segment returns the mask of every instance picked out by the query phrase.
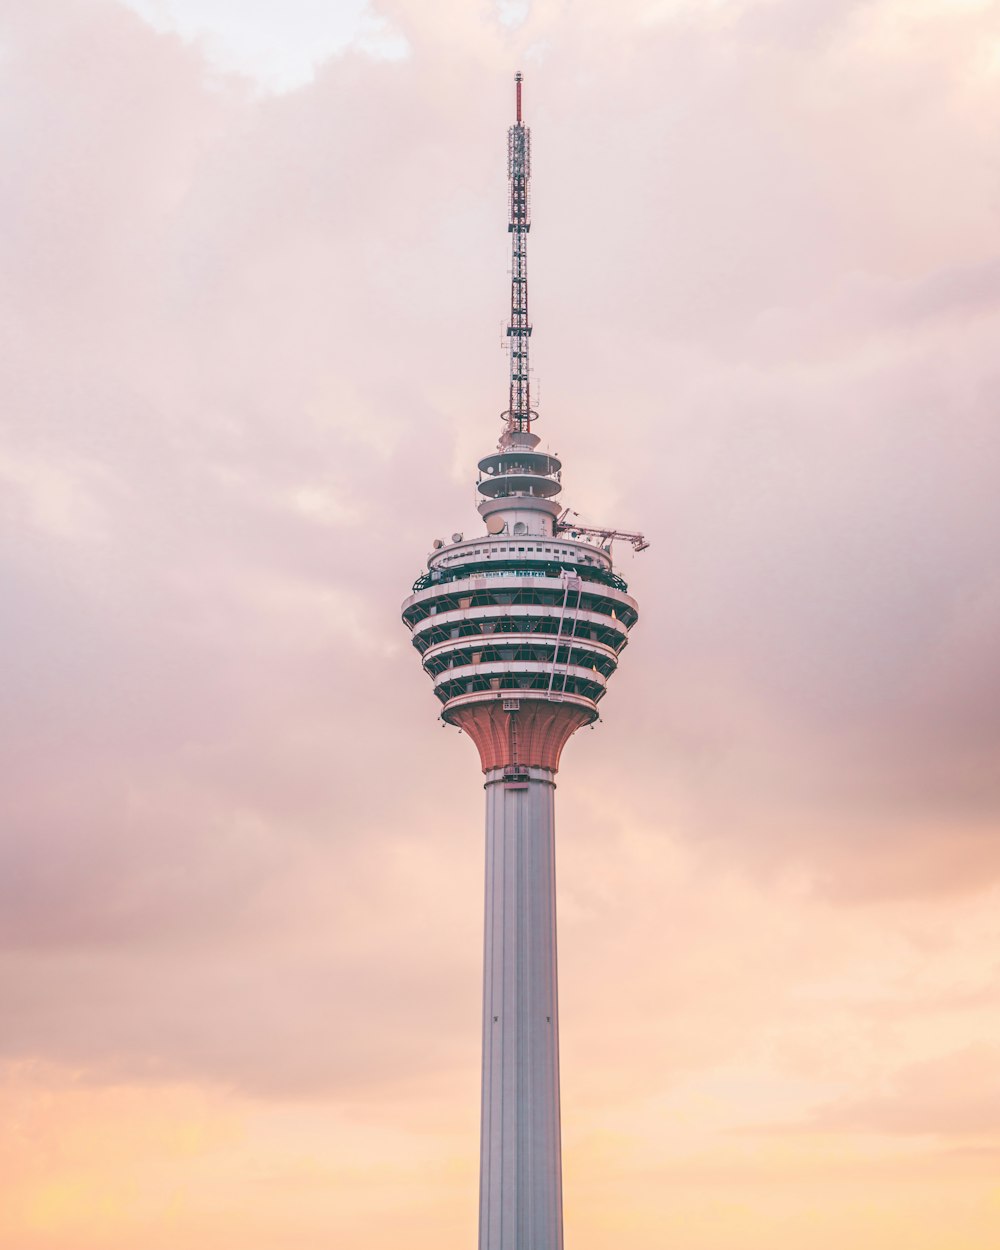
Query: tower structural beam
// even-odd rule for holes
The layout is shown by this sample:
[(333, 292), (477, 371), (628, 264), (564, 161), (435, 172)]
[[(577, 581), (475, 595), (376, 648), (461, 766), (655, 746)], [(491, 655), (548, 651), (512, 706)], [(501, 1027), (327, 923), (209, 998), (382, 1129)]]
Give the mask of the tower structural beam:
[(563, 1250), (555, 888), (554, 777), (552, 770), (531, 768), (515, 777), (501, 767), (486, 773), (486, 858), (483, 1047), (479, 1245), (484, 1250), (519, 1250), (530, 1247)]

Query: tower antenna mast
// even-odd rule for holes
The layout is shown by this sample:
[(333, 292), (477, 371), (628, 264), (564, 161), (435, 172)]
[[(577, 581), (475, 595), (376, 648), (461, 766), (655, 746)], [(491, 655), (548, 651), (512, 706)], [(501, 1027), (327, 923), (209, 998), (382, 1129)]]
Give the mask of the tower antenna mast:
[(503, 415), (507, 433), (518, 431), (530, 432), (532, 422), (538, 415), (531, 407), (529, 354), (529, 342), (532, 331), (528, 314), (527, 240), (530, 229), (530, 131), (522, 122), (522, 73), (515, 74), (516, 102), (516, 122), (508, 130), (509, 230), (512, 239), (511, 306), (510, 320), (506, 330), (510, 365), (509, 404)]

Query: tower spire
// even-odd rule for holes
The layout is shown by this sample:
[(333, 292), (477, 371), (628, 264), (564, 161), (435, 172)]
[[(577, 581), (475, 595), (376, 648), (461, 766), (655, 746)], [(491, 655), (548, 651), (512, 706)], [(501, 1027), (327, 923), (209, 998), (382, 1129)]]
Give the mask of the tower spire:
[(516, 106), (516, 122), (508, 130), (509, 230), (512, 242), (511, 292), (511, 311), (507, 331), (510, 372), (508, 408), (503, 414), (507, 432), (521, 431), (530, 432), (532, 421), (538, 417), (531, 407), (529, 353), (529, 341), (532, 332), (528, 316), (527, 238), (530, 227), (530, 131), (522, 122), (522, 73), (515, 74)]

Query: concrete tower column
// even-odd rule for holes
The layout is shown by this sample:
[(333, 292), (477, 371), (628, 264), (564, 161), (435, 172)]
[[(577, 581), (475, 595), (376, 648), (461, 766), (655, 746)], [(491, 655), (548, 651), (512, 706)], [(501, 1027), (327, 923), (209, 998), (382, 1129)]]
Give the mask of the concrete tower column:
[(560, 1120), (554, 825), (554, 774), (550, 769), (530, 768), (515, 774), (498, 767), (486, 773), (486, 868), (479, 1250), (563, 1250)]

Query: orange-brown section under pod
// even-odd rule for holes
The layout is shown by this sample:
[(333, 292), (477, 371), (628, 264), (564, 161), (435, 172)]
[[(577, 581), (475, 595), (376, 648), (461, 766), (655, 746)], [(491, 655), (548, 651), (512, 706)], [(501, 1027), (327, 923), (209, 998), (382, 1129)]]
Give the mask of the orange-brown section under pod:
[(515, 764), (537, 767), (557, 771), (562, 750), (572, 734), (594, 718), (581, 706), (537, 700), (522, 700), (518, 711), (505, 711), (498, 700), (467, 705), (450, 711), (445, 719), (468, 733), (479, 750), (483, 771)]

